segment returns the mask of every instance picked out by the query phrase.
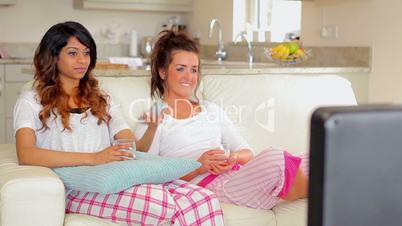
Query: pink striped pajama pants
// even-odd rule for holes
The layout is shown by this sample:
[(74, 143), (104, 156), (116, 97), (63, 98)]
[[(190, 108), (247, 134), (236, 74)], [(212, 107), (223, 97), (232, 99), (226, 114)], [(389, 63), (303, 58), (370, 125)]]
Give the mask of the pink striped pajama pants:
[[(269, 149), (261, 152), (252, 160), (237, 171), (232, 170), (218, 176), (210, 183), (205, 187), (215, 193), (220, 201), (253, 208), (266, 209), (272, 209), (280, 200), (280, 195), (285, 183), (285, 164), (284, 151), (280, 150)], [(300, 156), (301, 160), (300, 167), (307, 176), (309, 164), (308, 154), (304, 154)]]
[(88, 192), (71, 191), (67, 194), (66, 201), (66, 213), (76, 213), (94, 216), (109, 220), (124, 225), (184, 225), (188, 226), (207, 225), (223, 225), (223, 212), (221, 209), (219, 201), (213, 193), (208, 190), (181, 180), (177, 180), (163, 184), (149, 184), (137, 185), (115, 194), (103, 194)]

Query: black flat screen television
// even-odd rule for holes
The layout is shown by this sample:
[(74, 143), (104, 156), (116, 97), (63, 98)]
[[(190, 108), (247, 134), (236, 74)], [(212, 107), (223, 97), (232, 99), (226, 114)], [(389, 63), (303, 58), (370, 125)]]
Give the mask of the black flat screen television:
[(402, 107), (394, 106), (371, 106), (338, 107), (320, 108), (314, 112), (311, 120), (310, 149), (309, 192), (308, 215), (308, 226), (402, 226)]

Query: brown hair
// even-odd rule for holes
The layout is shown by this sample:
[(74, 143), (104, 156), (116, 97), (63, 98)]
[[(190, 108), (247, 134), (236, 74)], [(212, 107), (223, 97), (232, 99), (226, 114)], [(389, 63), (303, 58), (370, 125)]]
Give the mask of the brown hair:
[[(98, 118), (98, 126), (103, 122), (109, 123), (111, 117), (106, 109), (108, 96), (100, 91), (98, 82), (93, 76), (92, 71), (96, 64), (97, 53), (96, 49), (96, 45), (88, 30), (80, 24), (69, 20), (68, 22), (60, 23), (53, 26), (46, 32), (35, 52), (34, 60), (35, 72), (34, 83), (33, 87), (36, 89), (40, 102), (43, 107), (39, 114), (39, 118), (42, 123), (42, 129), (48, 129), (47, 120), (52, 113), (57, 118), (60, 114), (64, 129), (71, 130), (69, 123), (70, 108), (69, 103), (70, 96), (62, 89), (57, 64), (59, 54), (62, 48), (66, 46), (70, 37), (76, 37), (80, 43), (84, 45), (90, 49), (90, 64), (86, 73), (81, 80), (76, 94), (73, 98), (79, 107), (83, 107), (90, 106), (92, 114)], [(84, 119), (88, 116), (85, 111)]]
[[(151, 57), (151, 96), (154, 100), (157, 97), (162, 98), (165, 93), (165, 80), (161, 79), (159, 72), (159, 69), (165, 69), (166, 71), (173, 58), (173, 51), (181, 50), (195, 53), (195, 54), (199, 55), (199, 50), (196, 43), (187, 34), (183, 32), (179, 32), (175, 30), (165, 30), (159, 33), (159, 37), (155, 44)], [(201, 68), (199, 63), (198, 69), (198, 73), (200, 73)], [(198, 76), (198, 80), (200, 81), (200, 76)], [(199, 84), (199, 81), (196, 89), (197, 90)]]

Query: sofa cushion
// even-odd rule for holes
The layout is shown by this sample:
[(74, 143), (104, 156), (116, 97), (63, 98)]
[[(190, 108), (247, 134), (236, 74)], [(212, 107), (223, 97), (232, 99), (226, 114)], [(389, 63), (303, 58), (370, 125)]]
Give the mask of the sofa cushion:
[[(111, 95), (113, 96), (114, 100), (121, 105), (123, 115), (125, 118), (129, 126), (134, 130), (136, 126), (139, 121), (140, 116), (145, 112), (149, 110), (153, 102), (150, 96), (150, 77), (99, 77), (97, 78), (100, 82), (100, 87)], [(202, 94), (203, 86), (201, 82), (197, 91), (197, 98), (202, 99)]]
[[(224, 212), (224, 216), (225, 226), (242, 226), (246, 225), (271, 226), (276, 226), (276, 220), (273, 211), (269, 210), (264, 210), (248, 208), (225, 203), (221, 203), (221, 206)], [(66, 214), (64, 226), (119, 226), (119, 224), (113, 223), (108, 220), (81, 214)], [(288, 222), (292, 222), (290, 219), (294, 220), (293, 216), (288, 216)]]
[(95, 166), (61, 167), (63, 168), (53, 168), (56, 173), (63, 181), (67, 189), (90, 192), (98, 192), (104, 194), (116, 193), (135, 185), (147, 183), (162, 183), (175, 180), (201, 166), (201, 164), (194, 160), (185, 159), (163, 158), (146, 153), (136, 152), (136, 160), (119, 161)]
[(221, 206), (224, 212), (224, 220), (226, 226), (242, 226), (247, 225), (272, 226), (276, 226), (276, 220), (273, 211), (269, 210), (254, 209), (225, 203), (221, 203)]
[(302, 199), (291, 202), (283, 201), (285, 202), (280, 203), (272, 209), (275, 215), (277, 226), (303, 226), (307, 225), (307, 205), (308, 201), (305, 197), (305, 199)]
[(0, 144), (0, 225), (6, 226), (9, 225), (15, 226), (34, 225), (59, 225), (63, 221), (65, 209), (65, 196), (64, 187), (62, 183), (55, 173), (45, 167), (33, 166), (22, 166), (18, 164), (16, 149), (15, 144)]
[(262, 150), (270, 146), (287, 150), (291, 153), (296, 154), (303, 153), (308, 151), (308, 139), (310, 119), (312, 113), (318, 106), (343, 105), (356, 105), (356, 100), (349, 81), (340, 77), (332, 75), (302, 76), (304, 75), (280, 75), (242, 75), (238, 76), (212, 75), (205, 76), (203, 79), (203, 93), (204, 99), (214, 102), (224, 108), (228, 115), (238, 127), (241, 133), (257, 153)]
[(100, 218), (87, 215), (79, 214), (66, 214), (66, 216), (64, 222), (64, 226), (120, 226), (122, 225), (118, 224), (112, 222), (108, 220), (102, 219)]
[(149, 109), (152, 104), (152, 101), (150, 97), (150, 77), (121, 77), (117, 78), (113, 77), (101, 77), (97, 79), (100, 81), (100, 87), (111, 95), (115, 101), (121, 105), (122, 113), (128, 124), (132, 129), (134, 129), (140, 117), (146, 109)]

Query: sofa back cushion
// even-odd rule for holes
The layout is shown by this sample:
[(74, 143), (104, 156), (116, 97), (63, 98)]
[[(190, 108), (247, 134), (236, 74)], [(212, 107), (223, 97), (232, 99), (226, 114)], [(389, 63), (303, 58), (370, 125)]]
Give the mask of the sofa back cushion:
[[(144, 112), (148, 111), (153, 103), (150, 96), (150, 78), (152, 78), (148, 76), (146, 77), (97, 77), (100, 83), (101, 89), (105, 90), (113, 97), (115, 101), (121, 105), (122, 112), (129, 126), (134, 130), (138, 122), (140, 117)], [(201, 82), (197, 91), (197, 98), (202, 99), (202, 94), (203, 87)]]
[[(311, 113), (319, 106), (352, 105), (356, 105), (356, 99), (350, 83), (346, 79), (333, 75), (313, 75), (309, 76), (297, 75), (282, 75), (211, 75), (203, 76), (198, 92), (197, 97), (211, 101), (223, 107), (250, 145), (258, 152), (264, 148), (272, 146), (285, 149), (295, 154), (309, 151), (308, 143)], [(122, 107), (122, 112), (131, 128), (135, 129), (139, 118), (145, 111), (149, 110), (152, 103), (150, 96), (150, 76), (145, 77), (98, 77), (102, 89), (107, 90)], [(27, 83), (25, 89), (31, 89), (32, 83)]]
[(284, 75), (245, 75), (237, 76), (215, 75), (208, 75), (203, 78), (203, 95), (204, 99), (214, 102), (223, 107), (230, 117), (238, 127), (241, 133), (257, 153), (264, 148), (272, 146), (285, 149), (292, 153), (296, 154), (308, 151), (308, 143), (311, 113), (319, 106), (344, 105), (356, 105), (356, 100), (349, 81), (340, 77), (332, 75), (307, 76), (297, 75)]
[(115, 101), (121, 105), (121, 109), (124, 116), (129, 126), (134, 129), (137, 124), (140, 117), (145, 111), (147, 109), (149, 109), (152, 104), (150, 96), (150, 77), (99, 77), (98, 79), (100, 83), (101, 88), (109, 93), (113, 97)]

